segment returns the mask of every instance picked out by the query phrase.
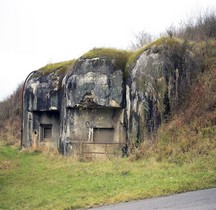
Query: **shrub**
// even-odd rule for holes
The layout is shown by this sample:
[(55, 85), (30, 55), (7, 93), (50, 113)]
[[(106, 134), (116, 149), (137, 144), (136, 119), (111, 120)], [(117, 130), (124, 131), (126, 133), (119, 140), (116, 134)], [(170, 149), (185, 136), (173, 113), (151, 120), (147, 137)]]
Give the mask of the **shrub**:
[(185, 21), (183, 21), (180, 27), (176, 28), (172, 26), (167, 29), (167, 33), (168, 35), (172, 34), (172, 36), (194, 41), (201, 41), (211, 39), (215, 39), (216, 37), (216, 13), (214, 9), (210, 10), (205, 10), (202, 14), (201, 12), (198, 16), (194, 16)]

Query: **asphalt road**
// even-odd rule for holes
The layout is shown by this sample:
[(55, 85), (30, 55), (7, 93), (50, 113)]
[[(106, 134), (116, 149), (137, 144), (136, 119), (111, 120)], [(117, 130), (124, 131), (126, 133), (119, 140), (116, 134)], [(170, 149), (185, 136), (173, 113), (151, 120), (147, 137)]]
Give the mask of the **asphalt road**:
[(106, 206), (95, 208), (90, 209), (92, 210), (149, 210), (153, 209), (155, 210), (167, 209), (171, 209), (198, 210), (211, 210), (215, 209), (216, 210), (216, 188), (211, 188), (213, 189), (209, 189), (196, 191), (184, 193), (163, 197), (134, 201), (124, 203), (120, 203), (115, 205)]

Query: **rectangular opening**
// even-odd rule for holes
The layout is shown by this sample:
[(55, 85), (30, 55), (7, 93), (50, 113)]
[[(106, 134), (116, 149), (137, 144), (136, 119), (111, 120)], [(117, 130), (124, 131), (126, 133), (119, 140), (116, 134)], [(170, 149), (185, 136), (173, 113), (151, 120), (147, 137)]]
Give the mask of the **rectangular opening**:
[(45, 125), (41, 125), (42, 131), (41, 140), (51, 139), (52, 137), (52, 125), (51, 124), (47, 124)]
[(94, 128), (94, 142), (97, 143), (112, 143), (114, 139), (114, 128)]

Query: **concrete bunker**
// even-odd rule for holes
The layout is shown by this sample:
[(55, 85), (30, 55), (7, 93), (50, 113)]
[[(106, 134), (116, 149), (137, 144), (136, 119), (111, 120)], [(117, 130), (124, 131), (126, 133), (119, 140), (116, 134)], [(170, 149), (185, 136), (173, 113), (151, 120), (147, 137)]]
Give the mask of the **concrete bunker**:
[[(123, 70), (117, 69), (114, 64), (114, 60), (109, 58), (81, 58), (76, 62), (71, 71), (65, 78), (65, 102), (64, 106), (63, 136), (62, 141), (64, 145), (66, 141), (67, 143), (65, 150), (70, 153), (86, 155), (89, 154), (97, 156), (102, 154), (113, 153), (111, 150), (126, 143), (126, 128), (124, 118), (125, 107), (123, 106), (125, 98), (124, 89)], [(106, 151), (108, 146), (109, 145), (109, 151)]]
[(24, 147), (41, 148), (47, 150), (53, 149), (57, 150), (58, 148), (60, 136), (60, 118), (61, 96), (61, 89), (60, 91), (61, 83), (63, 78), (63, 74), (59, 71), (43, 72), (42, 69), (34, 72), (30, 78), (26, 82), (23, 94), (23, 127), (22, 140), (22, 146)]
[[(193, 54), (189, 50), (185, 50), (184, 42), (173, 39), (163, 38), (132, 54), (126, 51), (120, 51), (112, 49), (94, 49), (77, 60), (49, 65), (39, 70), (29, 78), (26, 84), (23, 99), (23, 124), (22, 147), (37, 147), (50, 146), (56, 148), (64, 154), (68, 154), (86, 156), (99, 156), (105, 154), (114, 154), (117, 148), (120, 151), (127, 147), (128, 143), (135, 145), (146, 139), (151, 139), (152, 133), (156, 132), (161, 123), (168, 118), (170, 113), (177, 108), (179, 103), (184, 97), (181, 92), (187, 90), (190, 85), (191, 77), (197, 73), (192, 71), (194, 65), (193, 58)], [(188, 59), (181, 59), (182, 56)]]
[(55, 148), (65, 154), (88, 156), (100, 156), (106, 154), (113, 154), (117, 150), (121, 151), (122, 147), (126, 144), (127, 134), (127, 130), (125, 120), (125, 90), (124, 69), (126, 58), (120, 66), (118, 55), (126, 52), (111, 50), (112, 52), (117, 53), (117, 56), (103, 56), (97, 57), (97, 55), (85, 56), (69, 64), (65, 70), (65, 64), (54, 66), (51, 68), (47, 65), (48, 70), (41, 69), (29, 78), (26, 84), (24, 95), (24, 106), (23, 127), (25, 128), (23, 132), (23, 146), (38, 148)]

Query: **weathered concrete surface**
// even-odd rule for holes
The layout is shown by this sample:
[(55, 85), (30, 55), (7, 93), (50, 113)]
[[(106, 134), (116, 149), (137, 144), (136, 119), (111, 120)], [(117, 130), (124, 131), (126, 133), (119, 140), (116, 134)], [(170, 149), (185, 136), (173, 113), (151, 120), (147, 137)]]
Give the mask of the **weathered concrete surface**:
[[(65, 91), (64, 115), (63, 128), (62, 142), (67, 142), (67, 149), (69, 153), (71, 149), (75, 154), (80, 153), (80, 147), (84, 151), (87, 147), (88, 153), (93, 153), (93, 156), (101, 154), (101, 144), (121, 143), (126, 141), (126, 132), (124, 118), (124, 112), (123, 101), (125, 100), (123, 74), (121, 69), (116, 69), (113, 59), (105, 58), (93, 58), (91, 59), (79, 59), (73, 67), (64, 81)], [(96, 144), (89, 146), (89, 143), (94, 143)], [(115, 148), (119, 144), (113, 144)], [(105, 154), (107, 152), (103, 150)]]
[[(60, 119), (59, 112), (53, 112), (55, 111), (49, 112), (42, 112), (36, 111), (38, 112), (34, 112), (34, 115), (32, 125), (32, 146), (36, 148), (41, 147), (46, 147), (49, 149), (50, 147), (57, 149), (58, 147), (60, 132), (60, 126), (59, 128), (60, 123)], [(52, 138), (48, 139), (50, 138), (44, 139), (43, 136), (43, 126), (47, 126), (45, 125), (51, 125), (52, 132), (51, 134)]]
[(54, 72), (45, 75), (35, 74), (34, 77), (29, 80), (26, 86), (26, 91), (25, 98), (28, 104), (27, 106), (28, 106), (29, 111), (53, 111), (60, 110), (60, 106), (61, 102), (60, 102), (62, 92), (61, 91), (61, 83), (63, 76), (64, 75), (60, 74)]
[(128, 93), (127, 100), (127, 108), (130, 108), (129, 114), (128, 125), (130, 132), (130, 138), (144, 139), (144, 134), (148, 132), (152, 132), (156, 129), (158, 124), (157, 120), (159, 112), (158, 113), (157, 103), (159, 103), (159, 95), (158, 91), (162, 91), (161, 95), (165, 94), (162, 92), (166, 88), (166, 84), (162, 84), (164, 89), (157, 90), (157, 83), (165, 81), (162, 74), (163, 62), (161, 58), (159, 53), (157, 51), (156, 53), (150, 49), (148, 49), (141, 54), (139, 58), (135, 63), (134, 67), (131, 69), (130, 80), (127, 85), (127, 90), (128, 88), (127, 95)]
[[(180, 106), (193, 79), (192, 74), (195, 78), (200, 69), (197, 67), (195, 68), (195, 64), (192, 52), (185, 48), (184, 43), (171, 40), (169, 40), (169, 44), (166, 39), (165, 42), (153, 45), (142, 52), (130, 70), (130, 74), (127, 83), (127, 94), (126, 98), (128, 114), (128, 125), (131, 138), (137, 138), (139, 141), (150, 137), (151, 133), (156, 131), (163, 120), (168, 118), (170, 114)], [(197, 71), (198, 72), (194, 72), (194, 67)]]
[(92, 59), (81, 59), (75, 64), (73, 68), (72, 73), (68, 78), (66, 82), (66, 89), (67, 105), (65, 106), (72, 107), (76, 107), (80, 106), (89, 107), (94, 107), (98, 106), (105, 107), (121, 107), (123, 99), (123, 75), (122, 70), (115, 69), (113, 63), (114, 63), (111, 59), (101, 58), (96, 58)]
[[(51, 146), (52, 147), (58, 148), (59, 140), (59, 133), (61, 101), (62, 96), (61, 83), (64, 76), (61, 72), (55, 71), (48, 73), (43, 74), (40, 70), (32, 76), (26, 83), (26, 88), (24, 92), (23, 107), (23, 131), (22, 135), (23, 140), (22, 142), (24, 147), (30, 147), (37, 148), (41, 146), (47, 147)], [(43, 130), (46, 125), (51, 125), (52, 129), (51, 133), (52, 137), (51, 139), (46, 139), (46, 141), (43, 140)]]

